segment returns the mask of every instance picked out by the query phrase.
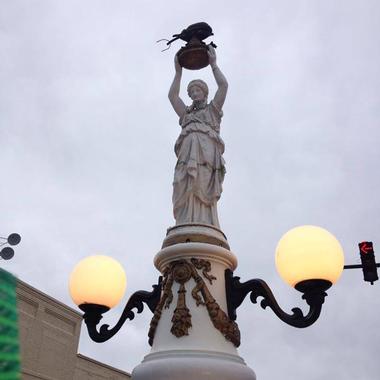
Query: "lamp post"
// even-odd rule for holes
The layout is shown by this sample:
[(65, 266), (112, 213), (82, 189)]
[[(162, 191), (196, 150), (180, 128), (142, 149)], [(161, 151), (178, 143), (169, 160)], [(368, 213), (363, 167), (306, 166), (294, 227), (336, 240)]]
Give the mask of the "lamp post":
[[(291, 326), (302, 328), (309, 326), (318, 319), (328, 288), (337, 281), (343, 269), (343, 251), (338, 241), (327, 231), (319, 227), (309, 226), (298, 227), (285, 234), (279, 242), (276, 252), (276, 264), (281, 278), (301, 292), (310, 310), (305, 314), (298, 308), (294, 308), (290, 314), (282, 310), (267, 284), (261, 278), (243, 282), (233, 273), (237, 267), (237, 258), (231, 250), (225, 235), (219, 226), (217, 204), (222, 192), (222, 185), (225, 173), (224, 143), (220, 135), (222, 111), (228, 88), (227, 80), (219, 68), (213, 43), (206, 45), (203, 40), (213, 35), (211, 27), (204, 22), (191, 25), (173, 38), (168, 44), (180, 39), (187, 43), (177, 53), (174, 61), (175, 75), (169, 91), (169, 100), (175, 112), (180, 118), (181, 132), (175, 144), (175, 152), (178, 159), (174, 172), (173, 191), (173, 209), (176, 225), (168, 230), (160, 251), (155, 255), (154, 265), (161, 274), (151, 291), (138, 291), (131, 295), (118, 322), (111, 328), (106, 324), (98, 326), (104, 314), (120, 300), (126, 284), (125, 276), (119, 264), (112, 259), (99, 256), (90, 257), (79, 263), (71, 275), (70, 290), (73, 300), (85, 312), (83, 316), (90, 336), (95, 342), (103, 342), (115, 335), (127, 320), (131, 320), (147, 306), (153, 315), (147, 336), (152, 350), (133, 371), (132, 380), (200, 380), (256, 380), (255, 372), (246, 365), (237, 350), (241, 342), (241, 335), (236, 319), (236, 311), (249, 293), (252, 303), (262, 296), (261, 306), (271, 308), (280, 319)], [(179, 96), (183, 68), (196, 70), (210, 66), (217, 85), (217, 90), (212, 100), (208, 102), (209, 90), (207, 84), (199, 79), (191, 81), (186, 88), (192, 104), (187, 107)]]
[[(119, 263), (105, 256), (94, 256), (84, 259), (74, 268), (70, 280), (70, 290), (73, 300), (84, 312), (84, 318), (90, 337), (96, 342), (104, 342), (116, 334), (124, 323), (143, 311), (144, 304), (154, 313), (148, 335), (152, 351), (133, 372), (132, 379), (162, 379), (166, 378), (201, 379), (206, 367), (209, 372), (206, 379), (255, 379), (254, 373), (238, 355), (236, 349), (240, 344), (240, 333), (236, 321), (236, 311), (248, 294), (254, 304), (260, 296), (262, 308), (269, 307), (283, 322), (298, 328), (308, 327), (318, 319), (328, 289), (337, 281), (343, 270), (343, 252), (339, 243), (332, 234), (322, 228), (313, 226), (302, 226), (291, 230), (282, 237), (276, 249), (276, 265), (281, 277), (290, 285), (302, 293), (302, 297), (310, 307), (306, 315), (298, 308), (294, 308), (290, 314), (281, 309), (268, 285), (262, 279), (254, 279), (242, 283), (234, 273), (237, 262), (232, 252), (218, 245), (201, 242), (181, 242), (164, 247), (155, 257), (155, 265), (162, 273), (152, 291), (138, 291), (130, 297), (118, 322), (111, 328), (105, 324), (98, 327), (103, 315), (121, 299), (126, 285), (125, 275)], [(176, 292), (178, 297), (176, 306), (172, 301)], [(187, 290), (191, 291), (192, 297), (185, 297)]]

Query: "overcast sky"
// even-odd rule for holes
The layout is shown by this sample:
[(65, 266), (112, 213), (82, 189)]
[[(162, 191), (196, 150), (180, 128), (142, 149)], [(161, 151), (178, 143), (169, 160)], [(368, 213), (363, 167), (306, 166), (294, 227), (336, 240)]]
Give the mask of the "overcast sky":
[[(74, 1), (0, 0), (0, 237), (16, 231), (23, 235), (13, 260), (0, 265), (31, 285), (75, 308), (66, 289), (70, 272), (80, 258), (100, 252), (121, 261), (129, 278), (126, 298), (137, 289), (149, 290), (159, 274), (152, 263), (168, 228), (174, 224), (171, 201), (175, 156), (172, 148), (181, 128), (166, 96), (174, 74), (173, 57), (182, 44), (178, 41), (165, 53), (156, 40), (169, 37), (194, 22), (207, 21), (213, 28), (219, 65), (230, 83), (220, 132), (226, 144), (227, 173), (219, 209), (220, 224), (240, 262), (236, 272), (244, 281), (258, 276), (268, 282), (284, 309), (303, 305), (300, 294), (283, 283), (276, 272), (273, 255), (279, 238), (292, 227), (304, 224), (320, 225), (334, 234), (343, 245), (346, 264), (359, 263), (357, 242), (372, 240), (380, 262), (380, 130), (380, 2), (374, 1), (212, 1)], [(363, 283), (361, 270), (345, 272), (339, 282), (330, 290), (320, 318), (314, 326), (301, 330), (283, 324), (271, 311), (246, 302), (237, 312), (243, 342), (238, 351), (261, 380), (336, 379), (375, 380), (380, 378), (380, 283)], [(147, 311), (128, 324), (110, 341), (101, 345), (91, 341), (83, 330), (79, 352), (130, 372), (149, 351), (147, 333), (151, 314)], [(210, 67), (197, 72), (184, 71), (181, 95), (187, 101), (186, 82), (199, 77), (207, 81), (213, 94), (215, 86)], [(110, 325), (122, 311), (122, 305), (105, 318)]]

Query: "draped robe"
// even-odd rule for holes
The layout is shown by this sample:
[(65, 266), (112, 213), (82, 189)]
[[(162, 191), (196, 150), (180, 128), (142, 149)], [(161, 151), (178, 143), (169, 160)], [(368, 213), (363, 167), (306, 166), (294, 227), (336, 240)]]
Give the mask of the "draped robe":
[(220, 136), (220, 124), (223, 114), (212, 100), (209, 104), (205, 103), (203, 108), (186, 107), (186, 111), (179, 119), (182, 130), (175, 144), (175, 152), (178, 159), (175, 169), (173, 185), (173, 212), (177, 225), (187, 223), (199, 223), (212, 225), (219, 228), (219, 224), (217, 212), (217, 204), (222, 192), (222, 187), (225, 171), (225, 163), (222, 155), (224, 151), (224, 143)]

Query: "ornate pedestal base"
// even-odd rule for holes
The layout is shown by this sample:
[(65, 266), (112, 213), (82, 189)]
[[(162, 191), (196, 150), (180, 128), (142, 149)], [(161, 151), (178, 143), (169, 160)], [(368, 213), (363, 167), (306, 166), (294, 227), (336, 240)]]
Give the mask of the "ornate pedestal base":
[(177, 226), (169, 230), (161, 251), (157, 253), (154, 262), (157, 269), (163, 274), (162, 295), (153, 317), (150, 328), (149, 335), (152, 350), (134, 370), (132, 374), (132, 380), (215, 380), (256, 380), (255, 374), (238, 355), (237, 348), (240, 343), (240, 332), (236, 323), (228, 318), (227, 310), (224, 273), (226, 269), (235, 270), (238, 260), (230, 250), (224, 234), (213, 226), (195, 225)]
[(132, 380), (201, 380), (205, 379), (210, 380), (256, 380), (255, 373), (244, 362), (239, 356), (224, 354), (220, 352), (188, 350), (177, 350), (175, 351), (164, 351), (147, 355), (144, 359), (142, 363), (135, 368), (132, 374)]
[(230, 248), (228, 244), (227, 239), (223, 232), (216, 227), (204, 224), (196, 223), (191, 223), (187, 224), (183, 224), (168, 228), (166, 237), (163, 242), (162, 248), (164, 248), (175, 244), (189, 242), (201, 242), (219, 246), (223, 247), (229, 250)]

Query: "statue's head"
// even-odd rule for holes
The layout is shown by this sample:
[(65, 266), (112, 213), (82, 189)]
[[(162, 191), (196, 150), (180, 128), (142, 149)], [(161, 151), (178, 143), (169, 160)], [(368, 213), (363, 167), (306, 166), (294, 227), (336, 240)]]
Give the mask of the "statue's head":
[(209, 91), (207, 85), (203, 80), (197, 79), (196, 80), (192, 80), (188, 85), (187, 90), (189, 97), (194, 101), (192, 102), (206, 101), (208, 96)]

